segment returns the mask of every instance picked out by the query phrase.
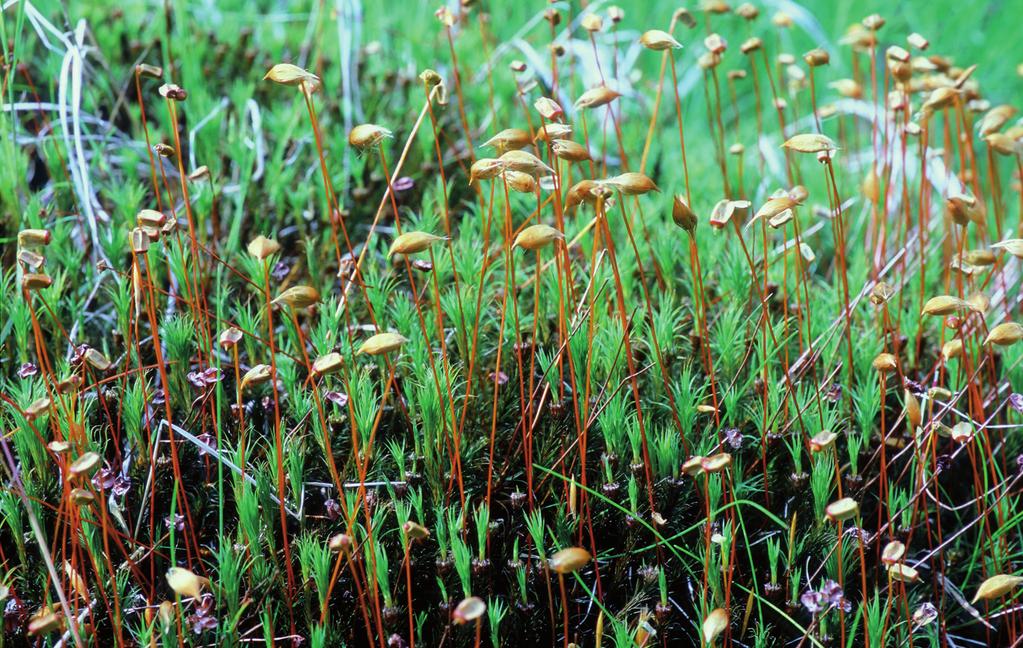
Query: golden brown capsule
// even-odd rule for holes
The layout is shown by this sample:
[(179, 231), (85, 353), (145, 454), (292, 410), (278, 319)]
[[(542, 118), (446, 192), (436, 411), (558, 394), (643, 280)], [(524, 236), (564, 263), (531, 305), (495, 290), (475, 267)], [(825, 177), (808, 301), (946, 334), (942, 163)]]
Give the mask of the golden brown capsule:
[(782, 147), (801, 153), (813, 153), (828, 152), (837, 150), (835, 143), (828, 137), (822, 134), (816, 133), (808, 133), (793, 136), (784, 143)]
[(393, 241), (388, 253), (389, 257), (395, 254), (409, 255), (424, 251), (430, 248), (435, 242), (446, 240), (445, 237), (437, 236), (427, 232), (415, 231), (402, 233)]
[(173, 591), (179, 596), (197, 599), (202, 597), (202, 589), (209, 584), (208, 579), (199, 576), (184, 567), (174, 567), (169, 568), (165, 575), (168, 584)]
[(483, 146), (495, 148), (500, 154), (510, 150), (523, 148), (531, 144), (531, 139), (528, 132), (521, 129), (509, 128), (499, 132), (484, 143)]
[(625, 195), (641, 195), (652, 191), (656, 192), (660, 191), (654, 181), (644, 174), (637, 172), (627, 172), (607, 179), (602, 183), (619, 191)]
[(872, 360), (872, 368), (880, 372), (887, 372), (894, 371), (897, 367), (897, 359), (892, 353), (881, 352)]
[(383, 332), (370, 337), (361, 346), (357, 353), (371, 355), (382, 355), (399, 349), (408, 339), (398, 333), (388, 332)]
[(986, 579), (979, 587), (970, 604), (974, 604), (981, 600), (990, 600), (999, 599), (1023, 583), (1023, 577), (1014, 575), (1004, 574), (997, 574)]
[(313, 376), (321, 376), (331, 374), (340, 370), (343, 366), (343, 360), (341, 355), (336, 352), (331, 352), (317, 358), (313, 363), (311, 368)]
[(320, 295), (318, 291), (310, 286), (302, 285), (297, 285), (286, 290), (271, 302), (277, 305), (282, 305), (297, 309), (305, 308), (318, 303), (320, 299)]
[(1023, 326), (1015, 322), (1004, 322), (991, 329), (984, 342), (985, 345), (992, 345), (1007, 346), (1023, 340)]
[(673, 197), (672, 216), (674, 223), (684, 230), (691, 233), (695, 230), (697, 223), (697, 217), (688, 204), (684, 197), (679, 194)]
[(564, 234), (558, 230), (550, 226), (543, 224), (535, 224), (524, 229), (517, 235), (513, 243), (513, 247), (520, 247), (524, 249), (533, 251), (541, 249), (558, 240), (564, 240)]
[(590, 154), (585, 146), (572, 140), (562, 139), (557, 139), (552, 142), (551, 147), (551, 151), (557, 158), (572, 162), (582, 162), (590, 159)]
[(600, 107), (608, 104), (621, 96), (619, 93), (605, 86), (601, 85), (586, 91), (579, 97), (575, 103), (576, 109), (586, 109)]
[(287, 63), (280, 63), (273, 66), (264, 76), (264, 80), (267, 80), (284, 85), (300, 87), (304, 90), (311, 92), (318, 88), (320, 83), (319, 77), (297, 66)]
[(387, 128), (374, 124), (367, 123), (355, 126), (350, 132), (348, 140), (350, 145), (361, 150), (367, 150), (376, 146), (383, 140), (392, 136), (392, 132)]
[(261, 235), (259, 235), (248, 244), (247, 249), (248, 253), (257, 259), (262, 260), (280, 251), (280, 246), (278, 242)]
[(531, 153), (520, 150), (513, 150), (505, 153), (500, 157), (500, 161), (506, 168), (532, 175), (536, 177), (554, 174), (554, 170), (541, 160)]
[(662, 51), (672, 49), (679, 49), (683, 46), (669, 33), (661, 30), (653, 29), (643, 33), (639, 40), (640, 44), (648, 49), (656, 51)]
[(43, 229), (25, 229), (18, 232), (18, 245), (21, 247), (27, 247), (36, 248), (45, 246), (49, 244), (52, 238), (49, 230)]
[(568, 574), (573, 573), (583, 568), (592, 560), (592, 556), (586, 549), (579, 547), (570, 547), (559, 551), (554, 554), (549, 561), (550, 568), (558, 574)]
[(722, 608), (716, 608), (710, 612), (701, 625), (701, 632), (704, 644), (708, 646), (713, 646), (716, 639), (721, 634), (727, 629), (729, 622), (728, 613)]
[(500, 175), (506, 167), (505, 163), (500, 160), (491, 158), (480, 158), (470, 166), (470, 177), (469, 184), (471, 185), (478, 180), (485, 180), (495, 178)]

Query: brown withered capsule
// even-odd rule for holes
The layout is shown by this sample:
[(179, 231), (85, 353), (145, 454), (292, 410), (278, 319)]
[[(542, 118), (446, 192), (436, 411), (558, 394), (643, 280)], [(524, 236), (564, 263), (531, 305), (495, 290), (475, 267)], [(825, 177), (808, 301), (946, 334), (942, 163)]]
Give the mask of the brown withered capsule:
[(160, 96), (176, 101), (184, 101), (187, 97), (187, 92), (179, 86), (175, 84), (164, 84), (159, 89)]
[(682, 7), (675, 10), (672, 16), (672, 21), (676, 23), (680, 23), (691, 29), (695, 28), (698, 25), (696, 19), (688, 9)]
[(676, 225), (691, 234), (695, 229), (698, 221), (696, 215), (688, 204), (684, 197), (680, 195), (676, 195), (673, 200), (672, 213), (672, 218)]
[(815, 67), (828, 65), (830, 61), (830, 55), (826, 50), (819, 48), (815, 48), (804, 54), (803, 58), (807, 65), (811, 67)]
[(48, 275), (40, 273), (28, 273), (23, 275), (22, 280), (22, 287), (28, 291), (36, 291), (48, 287), (52, 284), (52, 280)]
[(168, 158), (175, 154), (175, 149), (169, 145), (164, 143), (156, 143), (153, 147), (154, 152), (161, 157)]
[(152, 78), (161, 78), (163, 75), (163, 71), (162, 67), (142, 63), (135, 66), (136, 72), (139, 76), (144, 76)]

